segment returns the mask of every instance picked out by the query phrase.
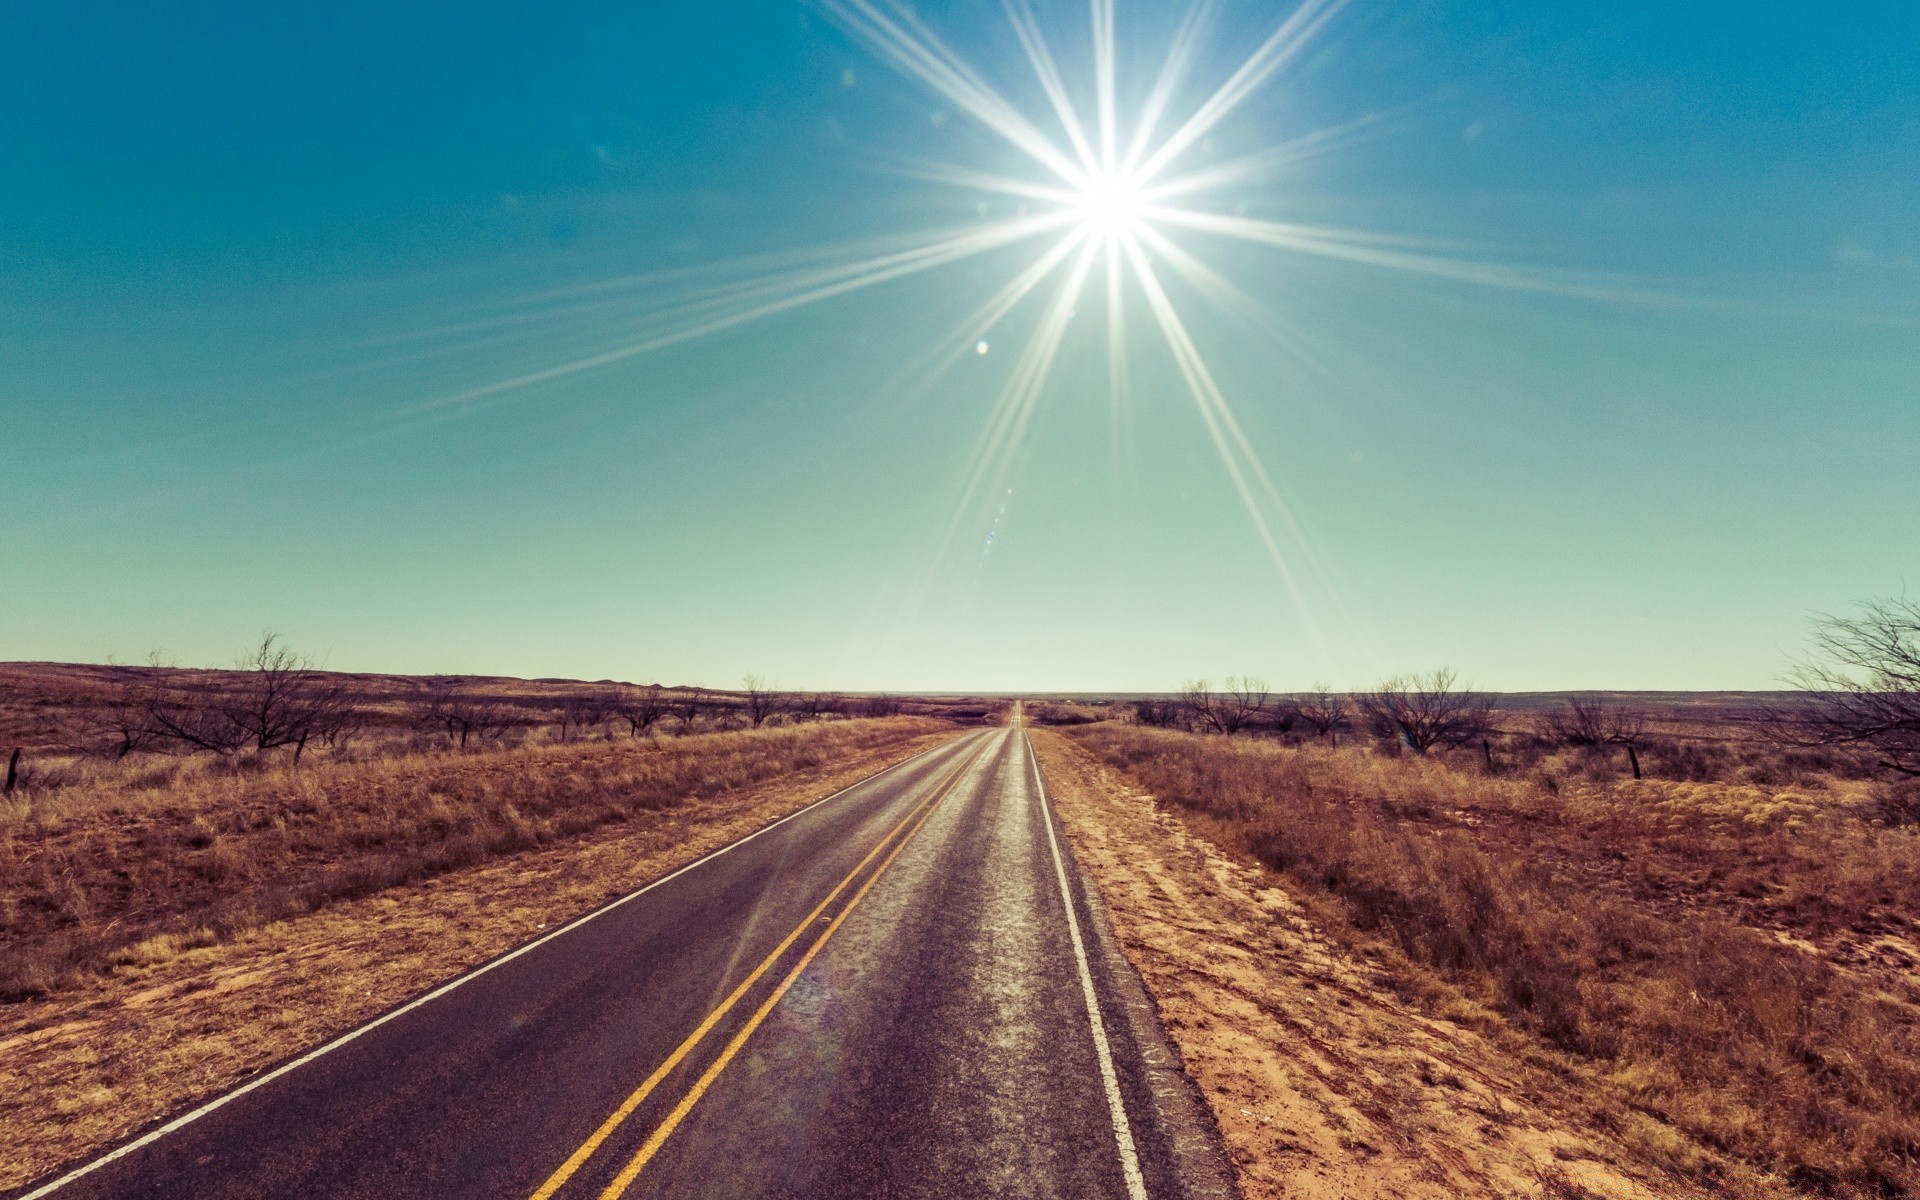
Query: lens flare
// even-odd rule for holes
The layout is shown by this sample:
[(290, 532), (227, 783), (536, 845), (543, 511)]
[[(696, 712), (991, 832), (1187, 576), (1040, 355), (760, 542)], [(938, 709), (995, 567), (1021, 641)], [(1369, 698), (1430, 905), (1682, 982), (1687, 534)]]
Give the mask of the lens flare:
[[(1002, 0), (1007, 20), (1046, 105), (1040, 112), (1024, 111), (927, 25), (906, 0), (812, 0), (819, 11), (878, 59), (933, 92), (942, 111), (970, 118), (1025, 160), (1024, 168), (994, 170), (921, 160), (902, 173), (963, 190), (977, 219), (959, 225), (591, 285), (534, 299), (525, 312), (503, 313), (444, 331), (449, 339), (518, 339), (539, 325), (564, 331), (569, 351), (557, 364), (486, 382), (392, 415), (398, 422), (494, 403), (560, 379), (894, 281), (1027, 247), (1036, 251), (924, 358), (908, 366), (899, 390), (910, 393), (972, 355), (1006, 363), (1004, 381), (989, 413), (945, 534), (932, 549), (916, 591), (927, 589), (968, 521), (983, 524), (1005, 487), (1062, 346), (1089, 288), (1105, 298), (1107, 369), (1115, 446), (1131, 405), (1130, 361), (1149, 336), (1170, 359), (1262, 547), (1291, 593), (1305, 626), (1319, 639), (1307, 592), (1330, 598), (1334, 591), (1202, 350), (1164, 272), (1241, 323), (1276, 327), (1245, 292), (1201, 261), (1187, 243), (1205, 239), (1472, 285), (1636, 306), (1696, 306), (1633, 280), (1457, 258), (1458, 246), (1416, 238), (1221, 213), (1227, 194), (1260, 182), (1277, 165), (1342, 146), (1378, 128), (1386, 114), (1370, 114), (1222, 162), (1201, 162), (1217, 127), (1296, 61), (1342, 10), (1347, 0), (1304, 0), (1211, 89), (1188, 92), (1200, 66), (1212, 0), (1195, 2), (1174, 31), (1137, 107), (1121, 102), (1115, 0), (1089, 0), (1091, 63), (1060, 62), (1028, 0)], [(1029, 318), (1033, 322), (1015, 334), (1004, 325)], [(1321, 605), (1344, 623), (1342, 605)]]
[(1127, 172), (1104, 170), (1088, 177), (1078, 194), (1072, 211), (1089, 238), (1104, 243), (1122, 243), (1138, 234), (1149, 210), (1142, 182)]

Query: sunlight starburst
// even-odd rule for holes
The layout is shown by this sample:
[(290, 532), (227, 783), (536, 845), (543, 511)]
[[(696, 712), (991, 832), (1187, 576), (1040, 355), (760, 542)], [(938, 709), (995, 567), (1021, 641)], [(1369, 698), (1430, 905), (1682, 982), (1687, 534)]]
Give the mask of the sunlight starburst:
[[(1026, 292), (1062, 266), (1067, 272), (1004, 387), (976, 453), (974, 469), (929, 570), (942, 560), (978, 501), (1002, 487), (1082, 293), (1096, 273), (1105, 275), (1109, 382), (1116, 422), (1125, 400), (1128, 350), (1125, 305), (1129, 292), (1143, 298), (1265, 550), (1311, 621), (1298, 580), (1302, 569), (1318, 575), (1308, 547), (1153, 265), (1155, 255), (1190, 264), (1192, 260), (1168, 240), (1177, 231), (1229, 237), (1268, 246), (1280, 245), (1261, 221), (1220, 224), (1209, 213), (1180, 206), (1231, 176), (1220, 169), (1181, 173), (1183, 159), (1305, 46), (1339, 9), (1343, 0), (1306, 0), (1199, 104), (1179, 119), (1175, 103), (1190, 72), (1204, 14), (1198, 7), (1182, 22), (1146, 100), (1129, 120), (1117, 93), (1116, 16), (1112, 0), (1090, 0), (1091, 94), (1075, 93), (1027, 0), (1004, 0), (1006, 16), (1044, 96), (1062, 144), (1043, 130), (1050, 118), (1023, 113), (903, 5), (873, 0), (822, 0), (822, 10), (876, 54), (983, 124), (1032, 161), (1032, 173), (1010, 176), (944, 164), (923, 164), (915, 170), (923, 178), (1042, 203), (1062, 221), (1054, 243), (962, 332), (962, 338), (984, 337)], [(1365, 242), (1323, 230), (1320, 239), (1296, 237), (1284, 248), (1346, 251)], [(1275, 530), (1293, 533), (1289, 553)]]
[[(1002, 141), (1026, 165), (1012, 170), (921, 160), (896, 165), (903, 174), (968, 192), (980, 218), (964, 224), (600, 283), (532, 299), (526, 308), (424, 335), (407, 355), (437, 354), (435, 339), (518, 341), (540, 328), (560, 330), (571, 349), (557, 364), (520, 372), (421, 404), (398, 416), (412, 420), (504, 401), (511, 394), (865, 289), (1027, 246), (1036, 251), (901, 378), (907, 392), (991, 348), (1007, 370), (975, 446), (946, 531), (931, 549), (922, 584), (948, 562), (961, 530), (1001, 496), (1087, 291), (1104, 298), (1106, 357), (1116, 459), (1131, 404), (1130, 359), (1152, 339), (1168, 354), (1232, 489), (1310, 631), (1316, 623), (1306, 595), (1333, 593), (1306, 536), (1260, 457), (1168, 284), (1173, 278), (1241, 324), (1283, 334), (1243, 289), (1201, 261), (1188, 241), (1206, 239), (1475, 286), (1606, 302), (1667, 307), (1690, 303), (1620, 278), (1461, 258), (1459, 246), (1433, 240), (1215, 212), (1223, 191), (1257, 181), (1276, 166), (1376, 135), (1387, 114), (1373, 113), (1327, 129), (1298, 131), (1263, 150), (1218, 162), (1205, 152), (1214, 132), (1299, 57), (1341, 12), (1347, 0), (1303, 0), (1210, 89), (1198, 78), (1211, 3), (1200, 0), (1179, 21), (1158, 63), (1140, 77), (1152, 80), (1136, 104), (1121, 95), (1115, 0), (1088, 0), (1084, 62), (1060, 58), (1029, 0), (1002, 0), (1003, 13), (1044, 104), (1026, 111), (935, 32), (905, 0), (810, 0), (816, 9), (872, 54)], [(1012, 215), (992, 215), (983, 194), (1013, 201)], [(1017, 333), (1004, 327), (1038, 304), (1038, 318)], [(1128, 306), (1139, 306), (1147, 319), (1129, 322)]]

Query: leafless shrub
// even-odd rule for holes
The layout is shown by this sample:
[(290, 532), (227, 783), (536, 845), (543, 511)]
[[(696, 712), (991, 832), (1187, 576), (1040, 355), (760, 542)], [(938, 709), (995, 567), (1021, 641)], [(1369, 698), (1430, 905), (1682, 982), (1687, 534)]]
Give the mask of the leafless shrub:
[(1223, 691), (1213, 692), (1206, 680), (1191, 681), (1181, 691), (1181, 701), (1196, 725), (1227, 735), (1237, 733), (1258, 719), (1268, 706), (1269, 693), (1265, 682), (1250, 676), (1228, 676)]
[(898, 697), (887, 694), (876, 694), (861, 698), (860, 709), (862, 715), (872, 718), (884, 717), (896, 715), (901, 711), (902, 703)]
[(1638, 749), (1646, 736), (1647, 718), (1645, 713), (1612, 705), (1595, 696), (1575, 696), (1548, 718), (1547, 726), (1551, 735), (1568, 745), (1585, 749), (1599, 749), (1615, 745), (1626, 750), (1633, 778), (1643, 778)]
[(1435, 749), (1465, 745), (1487, 734), (1493, 701), (1468, 689), (1456, 689), (1456, 674), (1451, 668), (1441, 668), (1424, 675), (1396, 677), (1386, 681), (1360, 701), (1377, 734), (1398, 739), (1417, 755), (1425, 756)]
[(651, 731), (652, 727), (667, 715), (668, 704), (658, 683), (623, 688), (614, 704), (616, 715), (628, 725), (630, 736), (638, 737)]
[(1026, 719), (1034, 724), (1048, 726), (1066, 726), (1090, 724), (1106, 719), (1104, 710), (1080, 704), (1029, 702), (1025, 706)]
[(691, 687), (680, 690), (671, 705), (674, 714), (681, 723), (683, 732), (693, 728), (705, 706), (705, 697), (701, 688)]
[(1350, 723), (1351, 707), (1346, 697), (1331, 690), (1330, 686), (1324, 683), (1316, 683), (1312, 690), (1295, 699), (1294, 710), (1298, 716), (1316, 735), (1336, 745), (1338, 732)]
[(743, 710), (753, 728), (759, 728), (781, 710), (783, 698), (777, 691), (773, 690), (761, 676), (750, 674), (743, 679)]
[(161, 670), (157, 653), (151, 665), (140, 668), (130, 668), (115, 685), (112, 696), (88, 709), (81, 718), (83, 750), (100, 752), (121, 760), (136, 752), (160, 748), (166, 737), (154, 717), (159, 693)]
[(427, 683), (419, 709), (419, 723), (426, 728), (444, 732), (451, 743), (464, 751), (475, 738), (497, 738), (507, 725), (506, 715), (498, 704), (469, 694), (462, 690), (457, 679), (439, 678)]
[(241, 680), (232, 684), (211, 676), (171, 677), (153, 692), (148, 714), (160, 737), (188, 748), (228, 754), (248, 748), (261, 752), (284, 746), (294, 746), (296, 762), (306, 743), (347, 704), (344, 690), (328, 683), (310, 659), (281, 644), (276, 634), (267, 631), (256, 648), (241, 657), (235, 665)]
[(567, 697), (552, 710), (562, 742), (570, 742), (578, 735), (602, 728), (614, 712), (615, 700), (604, 691), (594, 690)]
[(1167, 698), (1148, 698), (1132, 702), (1132, 708), (1136, 723), (1157, 728), (1172, 728), (1182, 725), (1185, 709), (1179, 700)]
[(1785, 738), (1809, 745), (1852, 746), (1870, 750), (1880, 767), (1907, 778), (1920, 778), (1920, 602), (1904, 598), (1864, 601), (1853, 616), (1824, 615), (1816, 619), (1811, 653), (1792, 671), (1792, 681), (1806, 693), (1806, 703), (1791, 712), (1775, 715), (1774, 725)]
[(369, 722), (367, 713), (363, 710), (343, 702), (321, 718), (315, 725), (315, 737), (332, 751), (339, 752), (347, 749), (351, 741), (365, 731)]
[(807, 720), (819, 720), (828, 715), (840, 713), (845, 707), (844, 697), (828, 693), (813, 692), (797, 695), (794, 699), (794, 709), (799, 716)]

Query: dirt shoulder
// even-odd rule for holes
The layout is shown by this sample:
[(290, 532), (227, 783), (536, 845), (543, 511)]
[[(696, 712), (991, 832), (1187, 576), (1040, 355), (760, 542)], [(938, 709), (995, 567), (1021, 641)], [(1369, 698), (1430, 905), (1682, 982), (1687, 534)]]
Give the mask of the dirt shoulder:
[(958, 734), (905, 732), (899, 740), (770, 783), (693, 801), (569, 841), (346, 902), (156, 961), (124, 965), (82, 991), (0, 1008), (0, 1188), (16, 1187), (115, 1143), (200, 1099), (230, 1088), (264, 1068), (335, 1036), (456, 975), (895, 762)]
[(1531, 1197), (1648, 1200), (1705, 1194), (1648, 1166), (1583, 1117), (1564, 1079), (1476, 1032), (1462, 1000), (1462, 1023), (1419, 1012), (1393, 993), (1378, 965), (1329, 941), (1268, 874), (1233, 861), (1058, 733), (1035, 729), (1033, 736), (1060, 818), (1082, 866), (1099, 888), (1124, 952), (1140, 974), (1191, 1074), (1215, 1113), (1246, 1197), (1403, 1198)]

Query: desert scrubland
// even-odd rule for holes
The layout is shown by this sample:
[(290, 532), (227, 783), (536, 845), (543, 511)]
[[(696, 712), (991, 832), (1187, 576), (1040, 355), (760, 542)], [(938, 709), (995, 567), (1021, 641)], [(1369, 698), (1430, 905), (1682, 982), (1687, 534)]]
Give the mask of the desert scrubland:
[[(1328, 696), (1264, 697), (1230, 736), (1205, 711), (1235, 696), (1211, 691), (1179, 701), (1029, 705), (1033, 719), (1056, 726), (1038, 738), (1077, 846), (1114, 908), (1116, 924), (1214, 1104), (1252, 1194), (1901, 1196), (1920, 1191), (1920, 844), (1915, 788), (1865, 746), (1816, 746), (1778, 731), (1784, 697), (1470, 697), (1471, 727), (1421, 751), (1365, 697), (1335, 699), (1341, 720), (1324, 730), (1300, 712)], [(1247, 1065), (1288, 1046), (1264, 1076)]]
[[(125, 754), (111, 733), (153, 689), (183, 678), (139, 669), (11, 665), (0, 669), (0, 737), (24, 749), (0, 811), (0, 1143), (8, 1145), (0, 1187), (15, 1186), (138, 1129), (862, 777), (1003, 711), (974, 702), (660, 689), (612, 684), (303, 675), (288, 692), (335, 716), (334, 736), (212, 750), (149, 734)], [(241, 671), (185, 677), (198, 694), (258, 700), (261, 680)]]
[[(1368, 693), (1273, 693), (1247, 677), (1164, 696), (1027, 700), (1022, 707), (1069, 839), (1213, 1112), (1249, 1197), (1893, 1197), (1920, 1194), (1920, 682), (1911, 604), (1824, 626), (1822, 650), (1861, 675), (1810, 667), (1799, 693), (1475, 695), (1445, 672), (1393, 680)], [(237, 670), (0, 665), (0, 1102), (1, 1188), (85, 1155), (961, 729), (1006, 719), (1005, 701), (787, 694), (750, 678), (738, 692), (622, 683), (335, 675), (318, 670), (267, 638)]]

